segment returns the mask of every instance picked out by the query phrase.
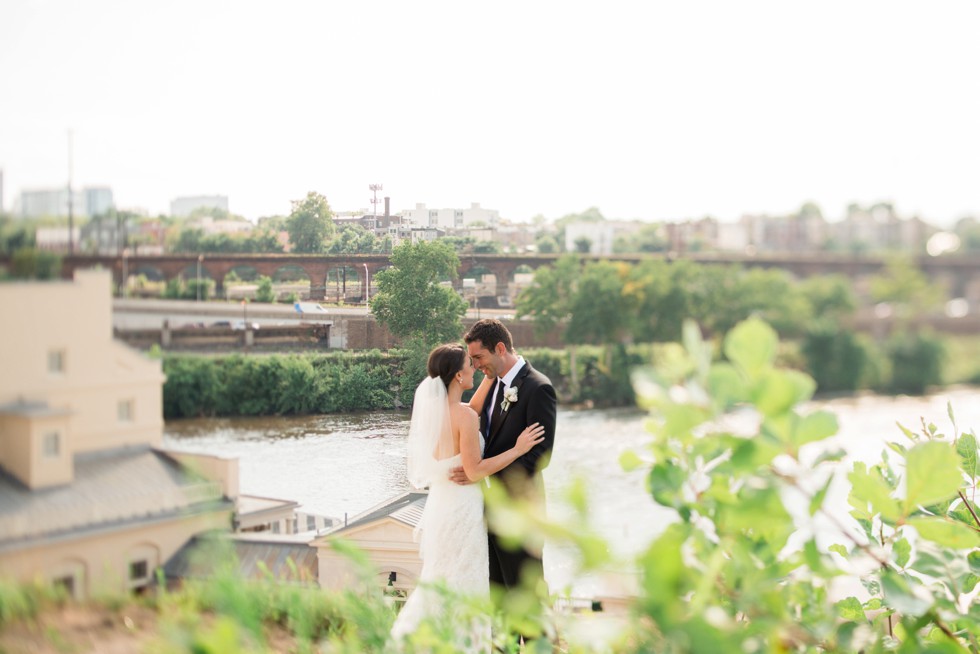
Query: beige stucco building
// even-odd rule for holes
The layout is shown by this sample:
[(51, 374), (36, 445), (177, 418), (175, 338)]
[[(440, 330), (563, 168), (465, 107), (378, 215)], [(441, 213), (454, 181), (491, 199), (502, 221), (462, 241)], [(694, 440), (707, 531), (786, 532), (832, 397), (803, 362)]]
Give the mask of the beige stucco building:
[(237, 490), (237, 460), (170, 454), (162, 451), (162, 365), (113, 340), (111, 320), (111, 278), (108, 271), (79, 271), (73, 281), (0, 283), (0, 534), (0, 576), (21, 581), (40, 579), (64, 584), (76, 598), (115, 592), (148, 584), (157, 569), (196, 534), (214, 530), (229, 531)]
[(319, 586), (326, 589), (343, 589), (355, 586), (359, 583), (358, 572), (352, 560), (334, 548), (333, 541), (341, 539), (357, 547), (369, 558), (375, 582), (397, 597), (405, 598), (418, 584), (422, 563), (414, 533), (419, 524), (427, 497), (427, 491), (409, 491), (393, 498), (357, 516), (347, 524), (331, 529), (310, 544), (318, 550)]

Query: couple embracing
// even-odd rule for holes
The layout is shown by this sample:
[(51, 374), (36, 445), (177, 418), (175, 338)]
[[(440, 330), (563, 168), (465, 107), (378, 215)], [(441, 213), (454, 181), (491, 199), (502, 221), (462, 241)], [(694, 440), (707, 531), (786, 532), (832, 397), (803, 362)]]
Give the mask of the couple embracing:
[[(499, 320), (485, 319), (476, 323), (464, 336), (465, 345), (449, 344), (436, 347), (428, 357), (428, 376), (416, 390), (408, 438), (408, 474), (411, 485), (430, 489), (421, 521), (420, 552), (423, 562), (419, 585), (402, 608), (391, 632), (396, 641), (413, 632), (423, 620), (447, 613), (446, 597), (434, 587), (440, 584), (459, 596), (485, 597), (492, 583), (508, 590), (529, 584), (540, 591), (544, 586), (541, 547), (508, 549), (485, 524), (482, 484), (500, 484), (511, 498), (544, 503), (544, 485), (540, 472), (548, 463), (554, 440), (557, 398), (549, 378), (536, 371), (514, 351), (511, 333)], [(458, 648), (470, 652), (490, 651), (489, 618), (460, 624)], [(475, 369), (483, 371), (485, 377), (468, 402), (462, 403), (463, 392), (473, 387)]]

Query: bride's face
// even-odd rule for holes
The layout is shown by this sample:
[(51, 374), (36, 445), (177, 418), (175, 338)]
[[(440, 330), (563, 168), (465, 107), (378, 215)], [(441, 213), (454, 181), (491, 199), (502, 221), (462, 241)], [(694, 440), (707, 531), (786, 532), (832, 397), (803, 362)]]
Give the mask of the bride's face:
[(459, 377), (461, 386), (465, 390), (472, 388), (474, 385), (474, 375), (475, 369), (472, 364), (471, 360), (469, 356), (464, 356), (463, 366), (459, 372)]

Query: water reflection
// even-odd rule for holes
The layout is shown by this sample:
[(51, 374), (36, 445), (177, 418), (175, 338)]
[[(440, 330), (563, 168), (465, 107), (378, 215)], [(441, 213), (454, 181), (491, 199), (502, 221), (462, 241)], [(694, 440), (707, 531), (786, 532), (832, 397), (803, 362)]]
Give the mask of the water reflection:
[[(166, 424), (165, 445), (174, 449), (239, 457), (242, 493), (295, 500), (310, 512), (341, 518), (355, 515), (407, 489), (405, 447), (409, 417), (407, 412), (376, 412), (359, 414), (277, 418), (206, 419), (176, 421)], [(625, 555), (635, 552), (674, 518), (669, 511), (655, 505), (644, 488), (644, 472), (624, 473), (617, 462), (625, 449), (641, 450), (650, 439), (644, 428), (645, 415), (635, 410), (560, 411), (552, 465), (545, 472), (550, 512), (559, 518), (571, 512), (559, 499), (573, 478), (584, 477), (589, 488), (591, 525), (610, 541), (614, 554)], [(946, 405), (952, 403), (961, 431), (980, 427), (980, 389), (960, 388), (921, 398), (865, 396), (814, 402), (805, 410), (828, 409), (839, 416), (840, 433), (821, 447), (842, 447), (852, 460), (877, 461), (885, 440), (901, 438), (896, 421), (915, 429), (923, 416), (950, 434)], [(545, 555), (549, 581), (560, 586), (568, 582), (574, 563), (571, 552), (554, 547)], [(835, 484), (828, 499), (846, 515), (846, 483)], [(592, 591), (589, 580), (574, 580), (582, 595)]]

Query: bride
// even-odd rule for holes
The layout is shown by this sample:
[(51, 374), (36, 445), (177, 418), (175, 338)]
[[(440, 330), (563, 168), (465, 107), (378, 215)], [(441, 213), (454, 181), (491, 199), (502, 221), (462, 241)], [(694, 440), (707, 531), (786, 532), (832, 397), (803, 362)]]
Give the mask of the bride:
[[(486, 377), (468, 403), (462, 403), (463, 391), (472, 388), (475, 370), (464, 346), (456, 343), (437, 346), (430, 354), (427, 366), (428, 376), (416, 389), (408, 440), (408, 478), (413, 487), (430, 489), (419, 527), (421, 531), (420, 552), (423, 562), (418, 588), (411, 594), (393, 625), (392, 636), (397, 641), (414, 632), (424, 620), (452, 614), (452, 608), (459, 604), (458, 599), (468, 597), (481, 598), (489, 594), (488, 544), (482, 493), (478, 484), (458, 485), (449, 479), (451, 468), (462, 465), (468, 479), (474, 482), (501, 470), (542, 441), (544, 429), (535, 422), (522, 432), (513, 448), (489, 459), (482, 459), (484, 440), (479, 428), (479, 409), (496, 382)], [(455, 634), (459, 651), (490, 652), (489, 618), (473, 621), (464, 617)], [(441, 585), (449, 594), (438, 592)]]

